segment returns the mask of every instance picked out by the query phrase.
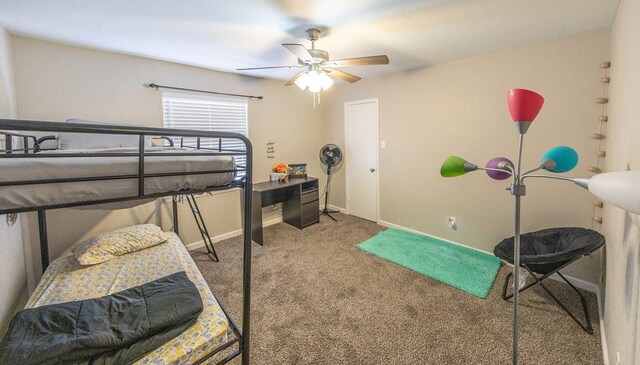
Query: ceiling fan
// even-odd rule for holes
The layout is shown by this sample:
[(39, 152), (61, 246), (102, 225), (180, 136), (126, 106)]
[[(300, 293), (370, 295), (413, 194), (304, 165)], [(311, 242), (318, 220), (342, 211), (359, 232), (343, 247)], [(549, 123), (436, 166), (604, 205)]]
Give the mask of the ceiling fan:
[(381, 65), (389, 63), (389, 59), (386, 55), (382, 55), (330, 60), (328, 51), (315, 48), (315, 42), (320, 38), (320, 30), (313, 28), (305, 30), (307, 39), (311, 41), (311, 48), (307, 49), (304, 45), (300, 44), (286, 43), (282, 45), (297, 57), (299, 65), (289, 66), (276, 66), (245, 68), (239, 68), (238, 71), (259, 70), (263, 69), (304, 68), (284, 85), (288, 86), (294, 84), (304, 91), (308, 86), (310, 92), (317, 93), (321, 90), (325, 90), (331, 86), (333, 81), (329, 76), (335, 77), (351, 83), (358, 82), (361, 78), (357, 76), (337, 69), (341, 67), (347, 67), (373, 65)]

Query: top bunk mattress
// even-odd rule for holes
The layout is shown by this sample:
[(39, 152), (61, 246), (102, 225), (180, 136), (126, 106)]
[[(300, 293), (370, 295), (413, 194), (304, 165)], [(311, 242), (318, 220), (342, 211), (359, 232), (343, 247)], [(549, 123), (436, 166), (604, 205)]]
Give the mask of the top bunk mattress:
[[(125, 156), (121, 157), (59, 157), (0, 158), (0, 182), (48, 179), (76, 178), (138, 174), (138, 156)], [(0, 186), (0, 209), (16, 209), (28, 207), (36, 207), (138, 196), (138, 179), (125, 179), (26, 185)], [(236, 170), (236, 164), (233, 157), (216, 155), (208, 156), (163, 156), (157, 154), (195, 151), (181, 148), (151, 147), (144, 151), (156, 153), (152, 156), (145, 156), (144, 170), (145, 174), (223, 170)], [(225, 186), (231, 183), (236, 175), (235, 171), (222, 173), (155, 177), (144, 177), (144, 191), (146, 195), (190, 189)], [(77, 150), (66, 150), (48, 151), (47, 154), (68, 153), (137, 152), (137, 148), (113, 148), (109, 149)], [(110, 209), (127, 208), (147, 202), (138, 200), (88, 206), (89, 209)]]
[(227, 342), (232, 336), (231, 328), (224, 312), (205, 281), (184, 245), (175, 233), (167, 232), (168, 238), (167, 242), (139, 251), (120, 256), (100, 264), (89, 266), (81, 266), (73, 255), (55, 259), (47, 269), (37, 287), (25, 307), (30, 308), (46, 305), (105, 296), (161, 278), (183, 270), (198, 289), (203, 302), (203, 310), (195, 324), (170, 341), (152, 351), (136, 362), (136, 365), (153, 364), (193, 364)]

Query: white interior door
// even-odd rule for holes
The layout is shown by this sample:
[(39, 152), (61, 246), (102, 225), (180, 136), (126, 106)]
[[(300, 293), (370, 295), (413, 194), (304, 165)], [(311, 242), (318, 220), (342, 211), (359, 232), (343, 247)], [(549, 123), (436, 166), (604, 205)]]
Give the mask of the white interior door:
[(378, 99), (373, 99), (364, 100), (345, 103), (345, 135), (346, 185), (347, 209), (348, 213), (365, 219), (377, 222), (378, 216), (378, 142), (379, 138), (378, 123)]

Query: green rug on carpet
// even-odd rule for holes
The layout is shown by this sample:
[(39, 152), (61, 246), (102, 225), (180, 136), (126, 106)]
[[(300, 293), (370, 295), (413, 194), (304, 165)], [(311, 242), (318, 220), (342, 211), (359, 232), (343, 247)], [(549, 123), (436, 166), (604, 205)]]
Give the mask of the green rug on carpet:
[(498, 257), (431, 237), (396, 229), (390, 228), (357, 245), (359, 249), (370, 253), (430, 277), (481, 298), (486, 298), (496, 278), (501, 262)]

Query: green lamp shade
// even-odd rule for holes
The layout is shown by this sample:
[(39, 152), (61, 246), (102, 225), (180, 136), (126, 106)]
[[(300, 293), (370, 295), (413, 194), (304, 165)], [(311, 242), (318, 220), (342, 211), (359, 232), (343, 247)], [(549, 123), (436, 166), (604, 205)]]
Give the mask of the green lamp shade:
[(541, 165), (545, 167), (546, 170), (556, 173), (563, 173), (571, 170), (578, 164), (578, 153), (573, 149), (566, 146), (557, 146), (544, 153), (541, 159)]
[(440, 171), (441, 177), (454, 177), (463, 175), (468, 172), (476, 170), (477, 166), (459, 157), (455, 156), (451, 156), (445, 160), (441, 167)]

